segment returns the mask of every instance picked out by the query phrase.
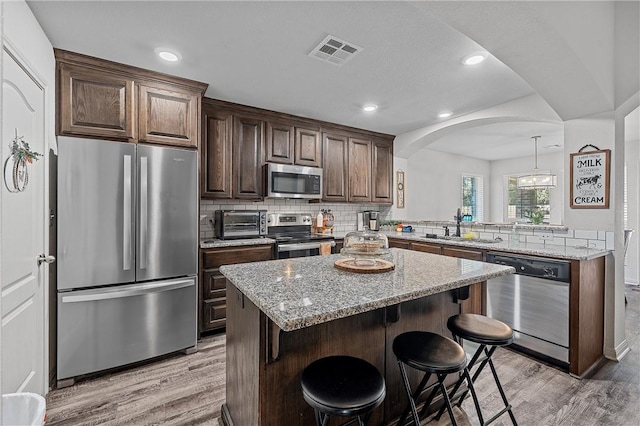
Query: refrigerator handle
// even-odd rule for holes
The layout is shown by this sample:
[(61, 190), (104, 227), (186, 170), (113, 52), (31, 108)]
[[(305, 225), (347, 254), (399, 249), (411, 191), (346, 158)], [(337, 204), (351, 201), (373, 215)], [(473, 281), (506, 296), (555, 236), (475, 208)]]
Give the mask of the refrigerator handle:
[(194, 279), (178, 279), (160, 283), (150, 283), (134, 285), (121, 290), (91, 291), (84, 292), (82, 291), (76, 292), (62, 293), (61, 303), (67, 303), (88, 302), (137, 296), (162, 292), (169, 291), (196, 285)]
[(139, 268), (142, 269), (146, 269), (147, 265), (147, 243), (148, 221), (148, 158), (145, 156), (140, 157), (140, 235), (140, 246)]
[(123, 200), (123, 270), (131, 270), (132, 238), (131, 229), (132, 221), (131, 217), (132, 207), (132, 199), (131, 195), (132, 185), (132, 179), (131, 155), (124, 155), (123, 187), (124, 191)]

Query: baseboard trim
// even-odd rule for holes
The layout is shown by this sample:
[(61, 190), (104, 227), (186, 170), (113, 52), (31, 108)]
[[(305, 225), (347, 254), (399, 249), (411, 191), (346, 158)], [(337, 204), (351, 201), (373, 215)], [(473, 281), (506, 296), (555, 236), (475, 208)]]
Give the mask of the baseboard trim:
[(613, 348), (605, 348), (604, 354), (607, 359), (619, 362), (630, 352), (630, 348), (625, 338), (617, 347)]

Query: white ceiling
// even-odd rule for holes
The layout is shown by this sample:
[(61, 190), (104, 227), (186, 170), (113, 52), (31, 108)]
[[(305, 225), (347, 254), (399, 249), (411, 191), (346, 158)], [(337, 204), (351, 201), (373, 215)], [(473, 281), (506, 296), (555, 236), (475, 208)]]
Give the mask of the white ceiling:
[[(461, 58), (483, 47), (433, 16), (451, 14), (448, 10), (430, 11), (431, 2), (329, 1), (258, 2), (188, 1), (32, 1), (28, 3), (54, 47), (210, 83), (205, 96), (396, 135), (441, 122), (437, 115), (442, 110), (453, 111), (454, 118), (535, 93), (528, 83), (492, 55), (484, 63), (471, 67), (462, 65)], [(558, 125), (535, 123), (498, 123), (448, 136), (430, 147), (480, 158), (530, 155), (531, 143), (510, 143), (524, 140), (541, 133), (545, 142), (559, 138)], [(341, 67), (310, 58), (307, 54), (329, 34), (362, 47), (363, 51)], [(183, 60), (176, 64), (164, 63), (153, 54), (156, 47), (171, 47), (182, 54)], [(360, 108), (367, 103), (379, 104), (376, 113), (365, 113)], [(503, 11), (500, 19), (509, 19)]]
[(498, 160), (526, 156), (533, 156), (535, 151), (535, 143), (531, 136), (541, 136), (538, 140), (538, 155), (542, 155), (555, 152), (563, 152), (564, 140), (564, 130), (562, 125), (550, 123), (537, 123), (512, 122), (486, 125), (458, 131), (444, 136), (428, 145), (428, 149), (488, 160)]

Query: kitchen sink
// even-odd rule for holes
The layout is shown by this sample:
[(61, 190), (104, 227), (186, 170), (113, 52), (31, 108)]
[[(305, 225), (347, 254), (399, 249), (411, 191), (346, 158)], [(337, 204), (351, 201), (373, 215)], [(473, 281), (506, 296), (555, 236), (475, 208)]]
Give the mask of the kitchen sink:
[(470, 242), (483, 243), (498, 243), (504, 241), (500, 238), (493, 239), (479, 238), (470, 238), (451, 236), (428, 236), (427, 239), (445, 240), (452, 241)]

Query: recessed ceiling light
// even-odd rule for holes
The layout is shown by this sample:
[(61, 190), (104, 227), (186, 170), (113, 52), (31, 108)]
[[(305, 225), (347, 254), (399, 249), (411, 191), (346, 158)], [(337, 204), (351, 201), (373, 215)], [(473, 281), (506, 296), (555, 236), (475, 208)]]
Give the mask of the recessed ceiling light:
[(453, 113), (448, 111), (444, 111), (438, 114), (439, 119), (440, 118), (447, 118), (451, 116), (452, 114)]
[(487, 52), (475, 52), (463, 58), (462, 63), (466, 65), (474, 65), (478, 64), (482, 62), (487, 58), (488, 54)]
[(175, 62), (179, 61), (183, 58), (182, 57), (179, 52), (170, 49), (162, 48), (157, 48), (156, 50), (155, 48), (155, 53), (162, 59), (168, 62)]
[(378, 106), (373, 104), (368, 104), (363, 107), (363, 110), (366, 112), (372, 112), (376, 110), (377, 110)]

